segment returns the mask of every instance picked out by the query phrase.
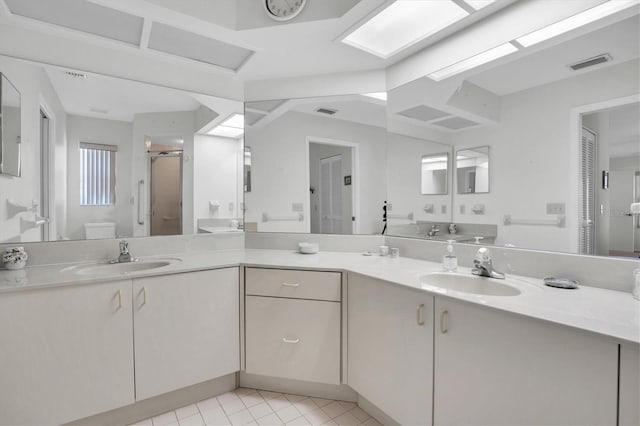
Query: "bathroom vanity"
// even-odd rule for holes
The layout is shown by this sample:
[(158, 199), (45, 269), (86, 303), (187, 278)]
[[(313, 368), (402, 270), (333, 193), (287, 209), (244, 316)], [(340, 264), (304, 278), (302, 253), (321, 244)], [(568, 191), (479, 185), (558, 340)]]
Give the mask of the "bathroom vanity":
[[(13, 366), (0, 372), (0, 424), (63, 423), (126, 407), (131, 409), (198, 384), (236, 376), (259, 377), (275, 390), (286, 391), (288, 382), (304, 387), (309, 394), (328, 397), (332, 389), (352, 388), (354, 401), (379, 410), (381, 420), (409, 424), (483, 424), (528, 422), (539, 424), (617, 424), (631, 424), (637, 419), (639, 338), (637, 302), (627, 293), (584, 287), (568, 294), (543, 286), (540, 280), (510, 276), (502, 283), (520, 291), (514, 296), (479, 295), (425, 285), (420, 277), (441, 269), (439, 264), (405, 258), (393, 259), (349, 253), (326, 252), (310, 256), (279, 250), (245, 250), (184, 253), (166, 264), (152, 258), (142, 261), (165, 266), (122, 273), (78, 274), (78, 265), (54, 265), (26, 268), (22, 287), (16, 287), (9, 270), (0, 272), (0, 337), (11, 350), (0, 353), (0, 363)], [(227, 380), (227, 388), (235, 388), (238, 379)], [(574, 310), (566, 310), (568, 297), (573, 300)]]

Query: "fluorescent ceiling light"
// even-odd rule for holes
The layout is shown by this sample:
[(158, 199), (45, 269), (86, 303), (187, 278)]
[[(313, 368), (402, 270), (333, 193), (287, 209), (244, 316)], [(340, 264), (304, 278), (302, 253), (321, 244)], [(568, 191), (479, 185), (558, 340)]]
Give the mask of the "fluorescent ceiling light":
[(510, 43), (506, 43), (502, 45), (461, 61), (429, 74), (428, 77), (436, 81), (438, 81), (460, 73), (476, 67), (512, 53), (516, 52), (518, 49)]
[(479, 10), (495, 2), (497, 0), (464, 0), (464, 1), (476, 10)]
[(469, 15), (470, 14), (451, 0), (426, 1), (404, 0), (397, 0), (349, 34), (341, 41), (347, 44), (383, 58), (387, 58), (445, 28)]
[(243, 129), (244, 127), (244, 115), (242, 114), (238, 114), (236, 113), (231, 116), (223, 122), (222, 121), (221, 125), (237, 128)]
[(436, 157), (423, 157), (422, 160), (422, 164), (446, 162), (448, 161), (448, 157), (446, 156), (440, 156)]
[(233, 114), (225, 120), (219, 125), (211, 129), (206, 133), (210, 135), (231, 138), (237, 138), (241, 137), (244, 133), (244, 114)]
[(373, 93), (367, 93), (362, 95), (365, 96), (376, 99), (380, 100), (387, 101), (387, 93), (385, 92), (377, 92)]
[(631, 6), (639, 4), (638, 0), (611, 0), (597, 6), (550, 25), (521, 37), (516, 39), (517, 42), (526, 47), (533, 45), (590, 23), (627, 8)]

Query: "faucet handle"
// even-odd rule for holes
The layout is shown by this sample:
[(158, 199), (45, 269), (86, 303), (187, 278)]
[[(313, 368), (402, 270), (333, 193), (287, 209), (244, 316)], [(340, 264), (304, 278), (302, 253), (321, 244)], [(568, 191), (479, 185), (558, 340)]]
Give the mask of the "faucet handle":
[(475, 256), (475, 261), (484, 262), (491, 262), (491, 252), (485, 247), (481, 247), (477, 252)]
[(124, 254), (128, 253), (128, 243), (126, 240), (122, 240), (119, 244), (121, 253)]

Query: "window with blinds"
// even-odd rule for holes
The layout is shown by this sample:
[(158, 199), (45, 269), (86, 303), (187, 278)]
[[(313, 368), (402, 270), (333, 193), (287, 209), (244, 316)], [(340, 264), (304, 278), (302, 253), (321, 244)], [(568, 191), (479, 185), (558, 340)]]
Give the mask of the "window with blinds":
[(596, 134), (583, 127), (580, 148), (580, 176), (581, 180), (580, 207), (581, 224), (579, 235), (580, 254), (595, 254), (595, 194), (596, 146)]
[(117, 146), (109, 145), (85, 143), (80, 143), (80, 205), (87, 206), (103, 206), (115, 204), (115, 186), (116, 180), (115, 171)]

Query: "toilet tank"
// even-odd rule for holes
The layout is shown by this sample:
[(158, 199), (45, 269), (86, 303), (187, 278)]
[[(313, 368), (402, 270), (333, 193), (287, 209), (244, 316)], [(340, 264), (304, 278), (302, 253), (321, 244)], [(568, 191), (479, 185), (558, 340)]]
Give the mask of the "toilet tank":
[(116, 224), (111, 222), (105, 222), (101, 223), (85, 223), (85, 235), (86, 239), (111, 239), (116, 238)]

